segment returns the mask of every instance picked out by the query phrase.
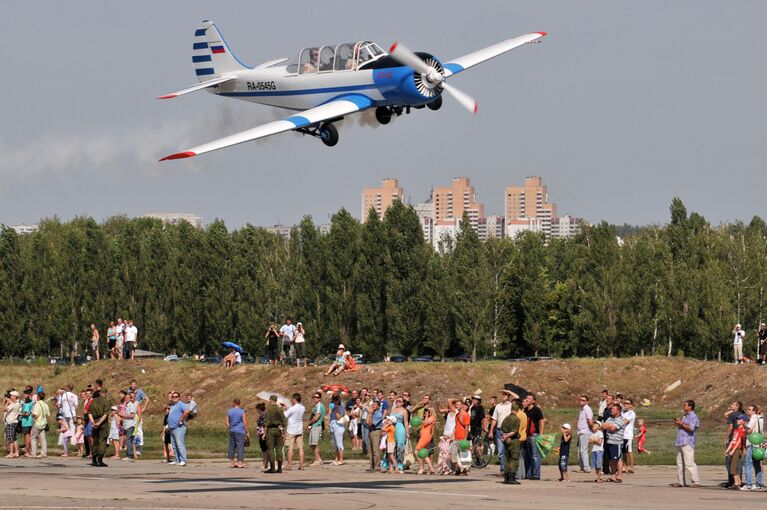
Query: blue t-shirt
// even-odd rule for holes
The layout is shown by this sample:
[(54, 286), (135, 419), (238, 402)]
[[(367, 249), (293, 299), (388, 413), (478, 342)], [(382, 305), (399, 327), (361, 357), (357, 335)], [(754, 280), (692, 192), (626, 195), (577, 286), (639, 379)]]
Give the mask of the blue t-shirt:
[(30, 427), (34, 424), (34, 419), (31, 413), (32, 409), (35, 403), (31, 401), (29, 402), (22, 402), (22, 408), (21, 410), (22, 414), (29, 413), (29, 415), (21, 418), (21, 427)]
[(172, 430), (179, 427), (178, 423), (182, 416), (184, 412), (188, 410), (188, 406), (184, 403), (179, 401), (179, 402), (172, 406), (169, 413), (168, 420), (168, 428)]
[(227, 415), (229, 420), (230, 428), (230, 432), (239, 433), (246, 433), (243, 419), (244, 415), (244, 410), (240, 408), (233, 407), (228, 410)]
[(371, 417), (372, 425), (372, 430), (380, 430), (382, 427), (383, 415), (383, 411), (380, 407), (378, 410), (373, 412)]

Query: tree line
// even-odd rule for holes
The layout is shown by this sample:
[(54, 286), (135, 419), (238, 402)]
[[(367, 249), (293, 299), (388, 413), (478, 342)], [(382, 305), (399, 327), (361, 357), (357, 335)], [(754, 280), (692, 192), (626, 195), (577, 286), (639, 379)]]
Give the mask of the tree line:
[(214, 353), (225, 339), (238, 342), (251, 354), (265, 353), (264, 334), (270, 322), (279, 324), (289, 317), (306, 325), (308, 353), (315, 356), (329, 353), (340, 342), (376, 361), (388, 354), (482, 355), (620, 356), (643, 354), (686, 355), (700, 358), (731, 357), (731, 330), (737, 321), (747, 330), (746, 355), (763, 317), (767, 270), (767, 224), (757, 216), (750, 222), (713, 226), (674, 198), (668, 225), (639, 227), (620, 239), (614, 226), (604, 223), (588, 227), (570, 240), (550, 239), (528, 231), (514, 239), (480, 240), (465, 220), (455, 240), (445, 239), (437, 251), (425, 242), (415, 210), (397, 201), (380, 221), (373, 211), (363, 224), (342, 209), (333, 216), (329, 233), (322, 234), (309, 216), (293, 229), (290, 241), (249, 224), (232, 232), (219, 220), (200, 230), (185, 222), (167, 226), (157, 219), (114, 217), (101, 224), (85, 216), (65, 223), (55, 219), (44, 220), (35, 234), (18, 235), (10, 228), (0, 227), (0, 357), (69, 353), (76, 342), (87, 345), (89, 323), (96, 323), (103, 337), (110, 319), (132, 318), (140, 330), (139, 347), (164, 353)]

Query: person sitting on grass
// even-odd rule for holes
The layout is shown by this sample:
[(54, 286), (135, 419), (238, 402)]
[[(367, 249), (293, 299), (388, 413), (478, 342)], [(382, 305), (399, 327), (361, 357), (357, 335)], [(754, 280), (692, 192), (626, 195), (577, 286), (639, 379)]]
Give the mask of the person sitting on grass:
[(338, 375), (344, 369), (345, 365), (345, 356), (344, 358), (345, 349), (344, 345), (340, 344), (336, 353), (334, 362), (333, 362), (323, 376), (334, 375)]
[(343, 372), (352, 372), (357, 371), (360, 367), (356, 365), (356, 361), (353, 357), (350, 351), (344, 351), (344, 361)]
[(234, 348), (230, 346), (230, 352), (224, 357), (223, 362), (223, 368), (230, 368), (236, 364), (241, 363), (241, 356), (239, 352)]

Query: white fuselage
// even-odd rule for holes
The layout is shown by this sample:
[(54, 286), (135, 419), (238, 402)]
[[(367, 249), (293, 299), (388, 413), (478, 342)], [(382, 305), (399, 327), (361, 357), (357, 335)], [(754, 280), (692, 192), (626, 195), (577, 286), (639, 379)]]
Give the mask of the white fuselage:
[(295, 110), (306, 110), (320, 105), (340, 96), (357, 93), (364, 95), (375, 101), (383, 101), (384, 97), (377, 88), (373, 77), (374, 70), (339, 71), (304, 74), (289, 73), (285, 65), (266, 68), (245, 70), (236, 72), (236, 79), (208, 89), (211, 93), (266, 105)]

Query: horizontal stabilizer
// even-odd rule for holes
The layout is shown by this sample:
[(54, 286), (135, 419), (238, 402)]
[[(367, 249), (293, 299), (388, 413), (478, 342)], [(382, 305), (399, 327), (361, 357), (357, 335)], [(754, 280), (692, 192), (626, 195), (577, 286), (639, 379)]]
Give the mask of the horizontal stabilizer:
[(196, 85), (168, 94), (158, 97), (158, 99), (169, 99), (173, 98), (210, 87), (224, 83), (235, 79), (235, 77), (229, 76), (227, 77), (223, 77), (217, 78), (210, 80), (204, 81)]

